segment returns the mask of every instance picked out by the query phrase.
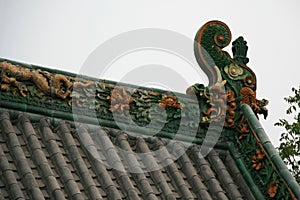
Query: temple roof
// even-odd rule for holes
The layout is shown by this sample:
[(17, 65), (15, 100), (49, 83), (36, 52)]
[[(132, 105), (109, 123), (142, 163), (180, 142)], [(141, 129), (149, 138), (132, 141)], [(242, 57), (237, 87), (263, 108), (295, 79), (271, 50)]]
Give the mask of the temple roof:
[(257, 117), (261, 114), (267, 117), (267, 100), (256, 100), (256, 77), (253, 71), (246, 65), (249, 60), (246, 56), (248, 47), (241, 36), (233, 42), (233, 58), (222, 49), (231, 42), (231, 33), (226, 24), (218, 21), (211, 21), (201, 27), (196, 35), (194, 48), (197, 61), (209, 79), (209, 85), (196, 84), (188, 88), (186, 94), (142, 87), (84, 76), (0, 58), (1, 75), (0, 112), (0, 199), (160, 199), (300, 199), (300, 187), (290, 173), (264, 131)]

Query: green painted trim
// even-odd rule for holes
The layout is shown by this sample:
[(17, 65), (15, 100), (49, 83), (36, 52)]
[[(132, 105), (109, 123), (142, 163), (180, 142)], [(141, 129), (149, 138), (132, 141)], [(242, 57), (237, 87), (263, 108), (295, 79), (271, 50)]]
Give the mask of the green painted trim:
[(297, 199), (300, 199), (300, 187), (299, 185), (289, 171), (287, 167), (282, 160), (278, 152), (274, 147), (268, 137), (262, 126), (258, 120), (256, 116), (250, 106), (243, 103), (240, 107), (243, 113), (248, 120), (249, 124), (257, 135), (260, 141), (266, 152), (269, 156), (271, 160), (271, 161), (274, 165), (279, 173), (279, 174), (284, 181), (291, 190)]
[(257, 186), (252, 178), (252, 177), (242, 159), (240, 154), (236, 148), (235, 148), (234, 144), (230, 143), (229, 142), (228, 148), (231, 155), (234, 159), (238, 168), (240, 169), (241, 174), (248, 185), (252, 193), (255, 198), (260, 200), (264, 200), (265, 198)]

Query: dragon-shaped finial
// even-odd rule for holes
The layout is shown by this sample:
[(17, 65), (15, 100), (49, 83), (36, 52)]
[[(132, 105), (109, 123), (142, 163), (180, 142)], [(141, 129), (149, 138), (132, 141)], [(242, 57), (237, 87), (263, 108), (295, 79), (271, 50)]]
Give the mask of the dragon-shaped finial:
[[(221, 84), (227, 95), (227, 108), (225, 124), (228, 127), (233, 127), (238, 118), (239, 118), (237, 110), (239, 105), (245, 103), (251, 106), (255, 113), (267, 115), (267, 111), (265, 107), (267, 101), (263, 100), (261, 101), (256, 99), (256, 77), (253, 71), (246, 65), (249, 61), (246, 54), (248, 49), (247, 44), (243, 37), (240, 37), (232, 43), (233, 59), (227, 52), (222, 50), (222, 49), (230, 44), (231, 40), (231, 34), (230, 30), (226, 24), (220, 21), (210, 21), (201, 27), (197, 33), (195, 38), (194, 49), (196, 59), (199, 65), (207, 75), (209, 80), (209, 87), (207, 87), (208, 92), (212, 88), (219, 86), (222, 80), (223, 85)], [(192, 87), (192, 90), (197, 93), (196, 87)], [(192, 92), (190, 87), (187, 92)]]

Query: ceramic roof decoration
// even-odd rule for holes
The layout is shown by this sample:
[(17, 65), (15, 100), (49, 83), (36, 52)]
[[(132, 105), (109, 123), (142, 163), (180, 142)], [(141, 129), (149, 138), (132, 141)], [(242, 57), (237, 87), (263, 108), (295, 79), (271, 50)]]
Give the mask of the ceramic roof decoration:
[[(152, 88), (142, 87), (84, 76), (0, 58), (1, 77), (0, 106), (0, 199), (160, 199), (223, 199), (300, 199), (300, 187), (293, 177), (268, 138), (258, 119), (261, 114), (265, 119), (268, 113), (266, 107), (269, 101), (256, 99), (256, 76), (248, 66), (247, 42), (241, 36), (232, 42), (233, 58), (223, 48), (231, 43), (231, 34), (227, 25), (219, 21), (210, 21), (201, 27), (195, 38), (194, 52), (198, 63), (209, 79), (209, 85), (196, 84), (186, 89), (186, 94)], [(191, 98), (195, 94), (197, 99)]]

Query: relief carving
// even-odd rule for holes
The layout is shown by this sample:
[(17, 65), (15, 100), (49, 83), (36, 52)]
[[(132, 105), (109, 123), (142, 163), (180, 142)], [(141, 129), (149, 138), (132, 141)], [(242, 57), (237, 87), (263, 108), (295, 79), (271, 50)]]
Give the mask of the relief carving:
[(56, 74), (45, 71), (38, 69), (32, 69), (12, 64), (5, 61), (0, 63), (0, 68), (2, 76), (1, 83), (1, 90), (4, 91), (11, 92), (15, 94), (19, 93), (22, 97), (28, 97), (29, 90), (28, 85), (34, 85), (38, 91), (46, 95), (46, 96), (55, 97), (62, 99), (66, 99), (69, 98), (73, 88), (87, 87), (95, 83), (91, 81), (87, 81), (83, 82), (74, 77), (70, 77), (60, 74)]

